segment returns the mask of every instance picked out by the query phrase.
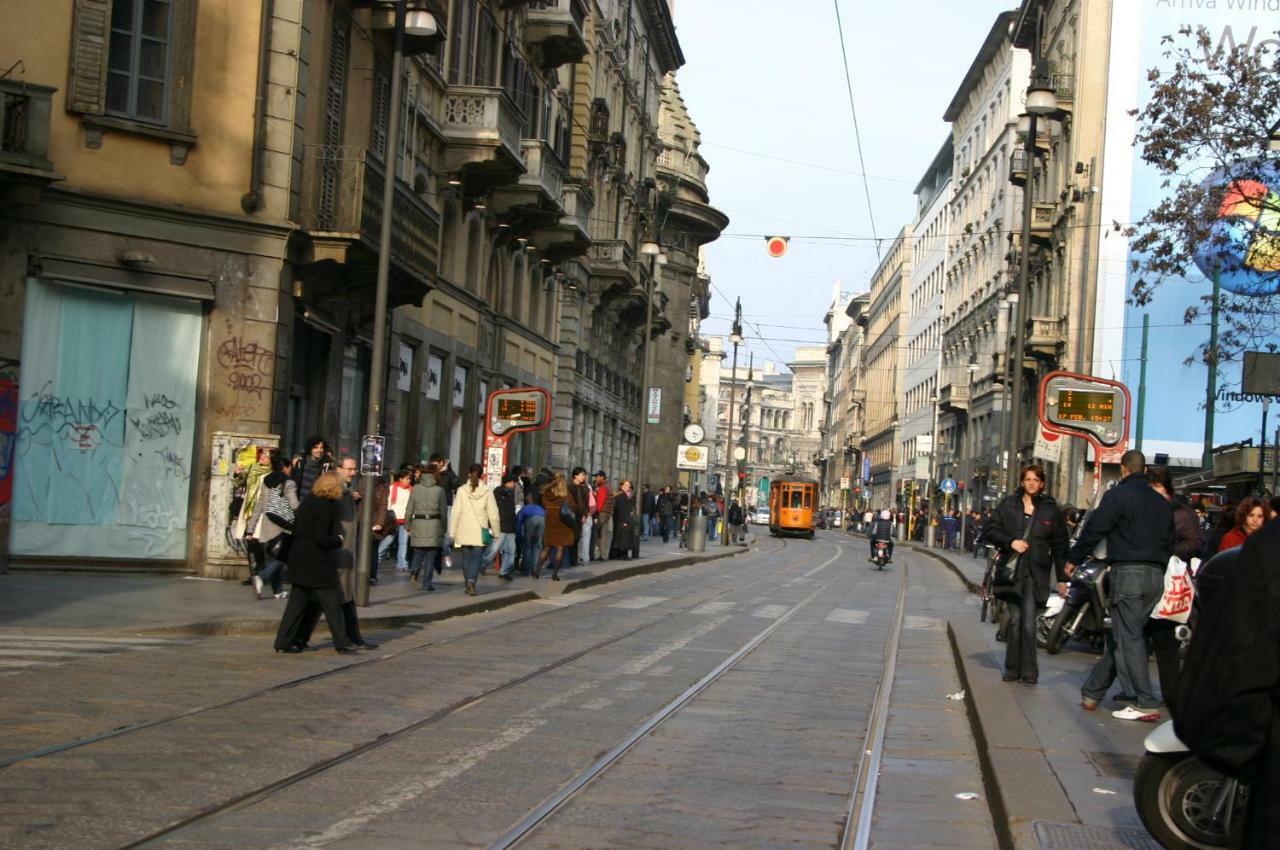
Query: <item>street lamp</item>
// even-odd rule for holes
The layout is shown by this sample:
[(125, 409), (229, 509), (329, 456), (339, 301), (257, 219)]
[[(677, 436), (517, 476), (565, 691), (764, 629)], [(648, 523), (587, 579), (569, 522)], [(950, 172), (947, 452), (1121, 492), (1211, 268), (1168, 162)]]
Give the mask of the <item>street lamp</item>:
[[(735, 304), (735, 316), (730, 335), (730, 340), (733, 345), (733, 352), (731, 372), (731, 394), (729, 404), (729, 414), (728, 429), (726, 441), (726, 465), (733, 477), (729, 479), (736, 487), (737, 480), (736, 476), (737, 464), (733, 456), (733, 432), (736, 403), (736, 370), (739, 346), (743, 340), (741, 321), (741, 305), (739, 296)], [(725, 532), (722, 536), (722, 546), (729, 546), (729, 534)], [(728, 506), (726, 504), (726, 532), (728, 527), (727, 518)], [(729, 487), (725, 487), (726, 494), (731, 492)]]
[(637, 479), (643, 487), (645, 480), (645, 448), (648, 426), (652, 378), (650, 356), (650, 345), (652, 325), (653, 297), (654, 284), (657, 273), (658, 260), (663, 255), (659, 242), (647, 240), (640, 244), (638, 253), (649, 258), (649, 273), (646, 280), (644, 331), (642, 346), (643, 407), (640, 423), (639, 443), (637, 451)]
[(1012, 492), (1017, 488), (1019, 455), (1022, 439), (1023, 379), (1023, 360), (1029, 308), (1030, 240), (1033, 208), (1035, 173), (1035, 151), (1038, 119), (1054, 114), (1058, 108), (1054, 92), (1042, 76), (1036, 75), (1026, 93), (1026, 115), (1019, 118), (1019, 128), (1026, 121), (1025, 153), (1026, 161), (1026, 176), (1024, 184), (1018, 287), (1013, 347), (1011, 351), (1010, 388), (1010, 442), (1006, 448), (1009, 454), (1006, 472), (1007, 491)]

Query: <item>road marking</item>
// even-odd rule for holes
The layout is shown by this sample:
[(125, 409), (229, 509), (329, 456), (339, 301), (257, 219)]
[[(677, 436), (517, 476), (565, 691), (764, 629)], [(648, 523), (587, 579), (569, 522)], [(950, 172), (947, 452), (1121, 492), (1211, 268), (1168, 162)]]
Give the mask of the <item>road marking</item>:
[(773, 604), (775, 605), (766, 605), (752, 612), (753, 617), (772, 619), (776, 619), (787, 613), (789, 607), (785, 605)]
[(582, 704), (580, 708), (591, 711), (600, 711), (614, 704), (613, 700), (602, 697), (598, 697)]
[(640, 596), (627, 600), (611, 603), (609, 607), (621, 609), (634, 610), (640, 610), (669, 600), (667, 597), (645, 596)]
[(585, 593), (572, 593), (533, 600), (537, 603), (559, 607), (567, 607), (582, 602), (588, 601), (599, 598), (599, 594)]
[(14, 656), (78, 658), (99, 656), (105, 653), (101, 651), (58, 650), (39, 648), (26, 648), (22, 649), (0, 649), (0, 656)]
[(644, 672), (677, 651), (685, 647), (694, 640), (707, 634), (728, 620), (728, 616), (721, 616), (704, 623), (686, 635), (662, 643), (649, 653), (633, 660), (624, 665), (618, 670), (621, 675), (637, 675)]
[(179, 643), (190, 643), (194, 641), (161, 638), (109, 637), (17, 634), (0, 635), (0, 642), (8, 643), (13, 642), (47, 642), (70, 643), (86, 643), (106, 645), (127, 645), (131, 644), (161, 646)]
[(43, 661), (9, 660), (0, 660), (0, 668), (25, 668), (51, 666), (53, 662)]
[(158, 638), (101, 637), (11, 634), (0, 636), (0, 668), (7, 670), (6, 675), (13, 675), (33, 668), (54, 666), (80, 659), (104, 657), (115, 654), (162, 649), (166, 647), (189, 644), (195, 641)]
[(732, 610), (736, 603), (729, 601), (711, 601), (692, 609), (691, 613), (696, 614), (717, 614)]
[(943, 628), (943, 622), (940, 618), (912, 615), (904, 616), (903, 625), (903, 629), (914, 630), (931, 630)]
[(859, 625), (865, 624), (869, 616), (869, 612), (864, 610), (848, 609), (834, 609), (825, 619), (826, 621), (839, 623)]
[(807, 572), (801, 575), (802, 578), (808, 578), (827, 568), (828, 564), (824, 564)]

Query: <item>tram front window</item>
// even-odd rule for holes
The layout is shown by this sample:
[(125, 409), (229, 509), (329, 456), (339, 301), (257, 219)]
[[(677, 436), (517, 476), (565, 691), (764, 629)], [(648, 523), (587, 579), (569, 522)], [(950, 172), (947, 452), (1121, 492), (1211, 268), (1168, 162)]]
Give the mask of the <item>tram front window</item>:
[(800, 509), (803, 505), (803, 494), (801, 490), (797, 489), (791, 491), (789, 494), (790, 501), (788, 506), (793, 509)]

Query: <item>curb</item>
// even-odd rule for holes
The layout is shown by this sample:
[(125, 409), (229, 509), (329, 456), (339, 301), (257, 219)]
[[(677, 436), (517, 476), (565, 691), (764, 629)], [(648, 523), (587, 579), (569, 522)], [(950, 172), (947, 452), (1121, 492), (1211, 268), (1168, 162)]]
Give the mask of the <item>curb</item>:
[(936, 553), (930, 549), (913, 543), (903, 543), (902, 545), (911, 550), (928, 556), (941, 563), (955, 574), (970, 593), (977, 595), (981, 592), (981, 585), (974, 582), (964, 574), (962, 570), (948, 559)]
[(717, 560), (738, 555), (750, 551), (750, 546), (740, 548), (734, 547), (721, 553), (690, 555), (665, 561), (642, 563), (612, 571), (607, 573), (565, 583), (560, 595), (589, 587), (605, 584), (641, 575), (658, 573), (668, 570)]
[(1028, 719), (1007, 692), (1008, 688), (1023, 685), (1002, 683), (996, 669), (988, 670), (971, 660), (989, 652), (985, 644), (973, 635), (973, 627), (957, 629), (948, 621), (947, 629), (961, 682), (965, 689), (965, 702), (1001, 850), (1039, 850), (1040, 845), (1033, 828), (1037, 821), (1061, 824), (1077, 824), (1081, 822), (1058, 777), (1037, 744), (1038, 738)]

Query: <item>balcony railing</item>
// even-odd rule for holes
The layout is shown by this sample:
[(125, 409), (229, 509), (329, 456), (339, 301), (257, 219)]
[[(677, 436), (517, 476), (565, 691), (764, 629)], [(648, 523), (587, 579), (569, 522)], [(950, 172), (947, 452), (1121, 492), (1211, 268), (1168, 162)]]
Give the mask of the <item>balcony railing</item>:
[(705, 191), (706, 189), (707, 167), (697, 155), (671, 148), (667, 148), (657, 157), (657, 169), (671, 172), (698, 185)]
[(556, 206), (562, 205), (564, 168), (557, 155), (547, 142), (535, 139), (524, 139), (521, 144), (524, 161), (528, 170), (518, 181), (520, 186), (533, 189), (541, 193), (545, 200)]
[(462, 146), (471, 146), (495, 149), (500, 148), (514, 162), (522, 164), (521, 135), (525, 120), (519, 109), (502, 88), (497, 87), (450, 85), (445, 95), (442, 128), (452, 150)]
[[(376, 157), (365, 148), (354, 146), (309, 145), (304, 148), (304, 190), (300, 214), (302, 226), (314, 236), (326, 236), (350, 239), (376, 253), (380, 237), (384, 168)], [(393, 204), (391, 260), (422, 280), (430, 280), (436, 272), (440, 223), (439, 214), (401, 181), (397, 181)]]
[(585, 57), (588, 51), (585, 35), (585, 24), (586, 10), (581, 0), (532, 0), (527, 5), (528, 10), (525, 31), (526, 43), (540, 45), (545, 66), (551, 68), (580, 60)]
[(631, 248), (627, 242), (620, 240), (595, 241), (589, 252), (590, 266), (593, 274), (607, 276), (629, 276), (633, 274), (633, 256)]
[(4, 173), (55, 179), (52, 163), (47, 159), (52, 95), (56, 92), (56, 88), (0, 78), (0, 179)]

